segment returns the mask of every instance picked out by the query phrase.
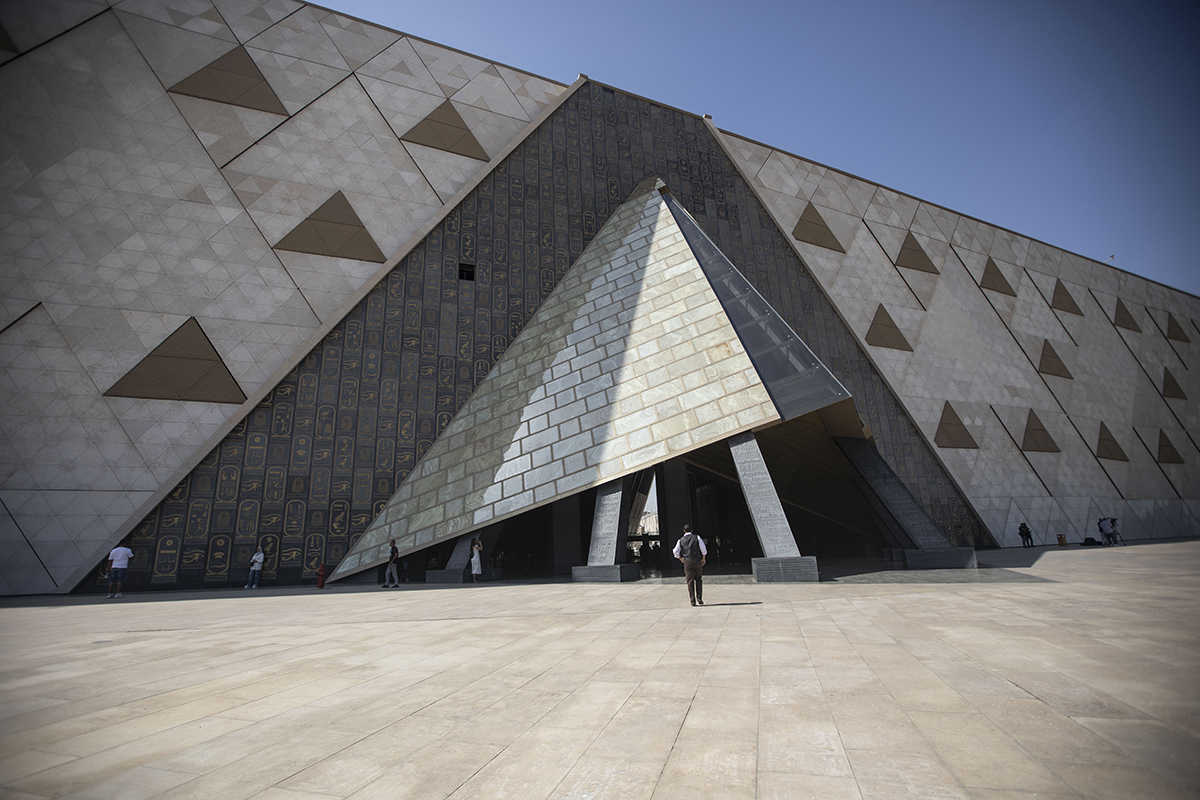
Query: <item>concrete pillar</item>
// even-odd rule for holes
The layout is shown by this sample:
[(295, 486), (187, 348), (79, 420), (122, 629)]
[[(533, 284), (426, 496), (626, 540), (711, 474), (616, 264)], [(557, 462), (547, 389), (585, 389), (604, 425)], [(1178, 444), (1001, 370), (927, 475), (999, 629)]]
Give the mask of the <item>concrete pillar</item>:
[(583, 582), (615, 582), (637, 580), (640, 576), (640, 566), (635, 564), (625, 564), (625, 543), (628, 521), (622, 515), (622, 499), (625, 480), (619, 479), (598, 487), (587, 566), (572, 567), (573, 580)]
[(727, 440), (756, 532), (765, 557), (752, 560), (752, 567), (756, 580), (778, 582), (805, 582), (818, 580), (816, 561), (815, 557), (801, 555), (754, 435), (750, 431), (731, 437)]

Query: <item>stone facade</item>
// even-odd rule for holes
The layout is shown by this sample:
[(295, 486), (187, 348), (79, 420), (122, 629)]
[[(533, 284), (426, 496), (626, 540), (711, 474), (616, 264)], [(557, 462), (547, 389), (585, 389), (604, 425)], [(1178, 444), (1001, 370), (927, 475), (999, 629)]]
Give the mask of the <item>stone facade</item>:
[[(0, 25), (12, 47), (0, 53), (0, 162), (5, 165), (0, 255), (0, 594), (62, 592), (93, 586), (96, 565), (119, 539), (131, 537), (133, 588), (235, 585), (257, 543), (270, 552), (266, 583), (311, 580), (318, 565), (337, 566), (402, 487), (538, 309), (639, 182), (655, 175), (851, 393), (883, 457), (953, 545), (1016, 544), (1015, 525), (1027, 520), (1041, 539), (1080, 539), (1096, 516), (1120, 516), (1125, 538), (1195, 534), (1200, 530), (1200, 451), (1196, 449), (1200, 302), (1196, 298), (722, 131), (704, 119), (591, 82), (564, 85), (299, 2), (74, 0), (70, 3), (4, 5)], [(201, 375), (213, 351), (238, 388), (214, 401)], [(150, 357), (160, 378), (137, 376), (145, 397), (109, 393)], [(206, 355), (170, 344), (198, 325)], [(939, 437), (948, 406), (959, 426)]]

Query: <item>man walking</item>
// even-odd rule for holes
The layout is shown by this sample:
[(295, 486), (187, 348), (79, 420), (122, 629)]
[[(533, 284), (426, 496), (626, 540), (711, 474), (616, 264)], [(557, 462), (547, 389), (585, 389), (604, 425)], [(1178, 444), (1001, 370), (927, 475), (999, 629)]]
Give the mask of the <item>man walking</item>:
[(382, 588), (399, 588), (400, 583), (397, 572), (398, 550), (394, 539), (390, 541), (390, 555), (385, 574), (385, 582)]
[(673, 555), (683, 563), (690, 601), (692, 606), (703, 605), (702, 592), (702, 577), (703, 567), (706, 562), (707, 549), (704, 542), (700, 537), (693, 533), (691, 525), (684, 525), (684, 534), (677, 542), (673, 550)]
[(108, 559), (108, 573), (109, 577), (108, 598), (123, 598), (122, 588), (126, 578), (129, 561), (133, 556), (133, 551), (122, 543), (110, 551)]

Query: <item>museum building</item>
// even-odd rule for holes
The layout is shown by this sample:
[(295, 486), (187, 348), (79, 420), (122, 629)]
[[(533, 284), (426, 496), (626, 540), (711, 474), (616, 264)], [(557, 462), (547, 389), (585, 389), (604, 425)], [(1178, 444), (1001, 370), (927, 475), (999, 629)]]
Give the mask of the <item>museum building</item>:
[[(394, 539), (412, 579), (461, 581), (471, 538), (482, 540), (490, 577), (636, 580), (656, 544), (668, 550), (686, 522), (709, 541), (713, 567), (766, 580), (816, 580), (821, 559), (886, 558), (905, 568), (975, 566), (974, 548), (1017, 546), (1022, 521), (1040, 544), (1081, 543), (1100, 517), (1118, 517), (1124, 540), (1200, 535), (1200, 326), (1199, 298), (719, 129), (713, 121), (580, 76), (570, 86), (294, 0), (67, 0), (0, 5), (0, 204), (0, 594), (103, 591), (102, 564), (119, 541), (135, 551), (126, 591), (242, 586), (255, 547), (265, 548), (264, 585), (376, 580)], [(652, 493), (662, 536), (637, 526)]]

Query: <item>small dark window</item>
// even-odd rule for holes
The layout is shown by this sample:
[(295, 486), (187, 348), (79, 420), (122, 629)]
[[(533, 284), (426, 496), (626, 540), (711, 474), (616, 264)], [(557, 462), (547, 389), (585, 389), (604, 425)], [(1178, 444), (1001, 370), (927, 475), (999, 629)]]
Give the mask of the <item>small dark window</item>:
[(462, 280), (475, 281), (475, 264), (460, 263), (459, 268), (459, 279)]

